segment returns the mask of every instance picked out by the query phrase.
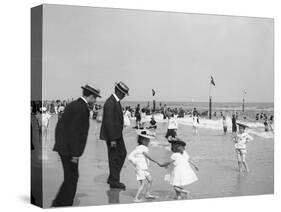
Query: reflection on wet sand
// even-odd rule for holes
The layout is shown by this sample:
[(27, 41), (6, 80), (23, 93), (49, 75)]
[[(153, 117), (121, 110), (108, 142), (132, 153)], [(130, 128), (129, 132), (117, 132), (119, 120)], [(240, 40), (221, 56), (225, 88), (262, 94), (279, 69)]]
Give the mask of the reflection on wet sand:
[(121, 190), (119, 189), (110, 189), (106, 191), (106, 192), (108, 199), (108, 203), (111, 204), (115, 204), (120, 203), (120, 194)]

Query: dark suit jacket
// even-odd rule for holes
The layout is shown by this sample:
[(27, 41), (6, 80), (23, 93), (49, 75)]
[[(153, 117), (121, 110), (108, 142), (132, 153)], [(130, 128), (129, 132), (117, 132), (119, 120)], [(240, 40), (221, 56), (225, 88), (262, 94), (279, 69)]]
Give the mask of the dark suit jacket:
[(101, 140), (112, 141), (116, 141), (121, 138), (122, 138), (122, 132), (124, 123), (123, 116), (122, 108), (120, 102), (117, 102), (114, 96), (112, 94), (106, 101), (103, 108), (103, 115), (101, 129), (100, 134), (100, 138)]
[(89, 111), (88, 106), (83, 99), (80, 98), (74, 101), (67, 105), (62, 116), (58, 121), (55, 131), (55, 145), (53, 150), (64, 156), (79, 157), (81, 156), (84, 150), (86, 143), (88, 134), (89, 126)]

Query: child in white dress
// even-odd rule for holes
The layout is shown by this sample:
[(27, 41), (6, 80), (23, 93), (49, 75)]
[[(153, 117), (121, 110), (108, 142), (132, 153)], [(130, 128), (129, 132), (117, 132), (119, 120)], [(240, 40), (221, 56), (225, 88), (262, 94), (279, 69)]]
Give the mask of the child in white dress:
[(185, 150), (185, 142), (181, 141), (182, 140), (178, 140), (174, 142), (173, 154), (171, 156), (171, 161), (165, 163), (159, 166), (164, 167), (166, 167), (173, 164), (173, 168), (169, 179), (170, 183), (173, 187), (176, 193), (176, 199), (181, 199), (183, 198), (182, 194), (187, 195), (190, 193), (182, 187), (190, 184), (198, 180), (197, 176), (196, 175), (190, 165), (192, 165), (197, 171), (199, 170), (195, 164), (190, 160), (189, 156)]
[(235, 135), (233, 139), (235, 143), (235, 147), (237, 156), (239, 172), (242, 172), (242, 167), (243, 165), (247, 173), (249, 170), (248, 166), (246, 162), (247, 144), (249, 142), (253, 140), (253, 139), (254, 138), (244, 131), (248, 126), (241, 123), (237, 123), (238, 127), (239, 125), (239, 130), (237, 134)]
[(198, 133), (199, 119), (198, 115), (194, 115), (196, 116), (193, 116), (193, 121), (192, 125), (193, 123), (192, 128), (193, 134), (197, 135)]
[(134, 166), (136, 174), (136, 180), (140, 182), (140, 186), (138, 190), (134, 199), (135, 202), (141, 202), (142, 200), (140, 196), (146, 185), (147, 183), (147, 189), (145, 197), (147, 199), (153, 199), (158, 198), (150, 193), (152, 184), (152, 178), (148, 170), (149, 162), (150, 161), (152, 161), (157, 164), (160, 165), (157, 161), (153, 160), (148, 154), (149, 150), (148, 147), (150, 140), (155, 138), (154, 134), (148, 130), (141, 130), (137, 132), (138, 136), (138, 143), (139, 145), (129, 154), (128, 159)]
[(131, 117), (131, 113), (129, 107), (126, 107), (124, 114), (124, 127), (127, 127), (131, 125), (130, 121)]

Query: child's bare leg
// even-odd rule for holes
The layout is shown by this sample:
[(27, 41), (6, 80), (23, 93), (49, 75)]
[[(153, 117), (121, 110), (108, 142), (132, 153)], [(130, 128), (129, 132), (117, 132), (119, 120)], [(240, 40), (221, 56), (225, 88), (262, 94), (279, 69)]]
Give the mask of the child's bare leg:
[(154, 199), (158, 197), (151, 194), (152, 181), (152, 177), (149, 175), (145, 177), (147, 178), (146, 179), (148, 183), (147, 184), (146, 198), (149, 199)]
[(246, 162), (246, 154), (242, 154), (242, 162), (245, 168), (246, 172), (249, 172), (249, 170), (248, 166)]
[(146, 196), (150, 196), (151, 194), (152, 180), (152, 178), (149, 174), (148, 176), (146, 176), (147, 183), (147, 187)]
[(134, 199), (134, 201), (138, 202), (139, 201), (141, 200), (139, 197), (145, 186), (145, 180), (140, 180), (140, 186), (138, 190)]
[(238, 164), (239, 172), (242, 172), (242, 165), (241, 160), (241, 156), (239, 152), (237, 152), (237, 156)]

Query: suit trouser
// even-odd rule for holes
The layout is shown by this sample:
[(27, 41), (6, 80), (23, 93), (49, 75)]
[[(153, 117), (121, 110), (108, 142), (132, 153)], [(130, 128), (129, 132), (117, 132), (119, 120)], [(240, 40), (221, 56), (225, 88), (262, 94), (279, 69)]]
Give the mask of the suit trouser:
[(64, 175), (64, 180), (54, 201), (53, 200), (53, 205), (54, 207), (61, 206), (71, 206), (73, 205), (73, 201), (76, 193), (78, 178), (79, 178), (78, 167), (78, 162), (76, 163), (72, 162), (71, 159), (72, 157), (60, 155), (63, 167)]
[(115, 147), (111, 147), (110, 141), (107, 141), (108, 155), (109, 168), (109, 172), (108, 183), (111, 184), (119, 183), (120, 181), (120, 173), (123, 166), (124, 162), (126, 158), (127, 153), (124, 141), (122, 136), (122, 138), (116, 140), (117, 144), (117, 146)]

